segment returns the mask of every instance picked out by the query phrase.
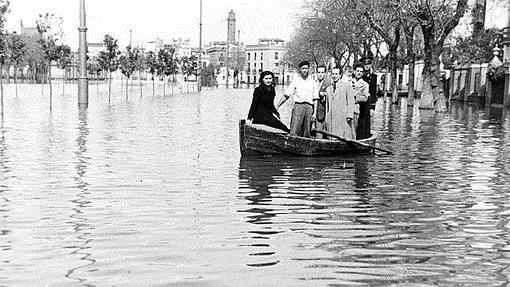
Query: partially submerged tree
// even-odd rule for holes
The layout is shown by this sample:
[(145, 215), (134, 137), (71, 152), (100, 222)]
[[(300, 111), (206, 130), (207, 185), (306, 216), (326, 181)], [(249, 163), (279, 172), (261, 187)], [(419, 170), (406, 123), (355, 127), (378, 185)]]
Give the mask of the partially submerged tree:
[(112, 36), (108, 34), (104, 36), (103, 43), (105, 50), (99, 52), (98, 61), (99, 64), (102, 69), (108, 72), (108, 101), (110, 104), (111, 98), (111, 80), (112, 78), (111, 73), (115, 71), (119, 68), (119, 58), (120, 52), (118, 46), (118, 40), (113, 38)]
[(66, 73), (66, 69), (68, 68), (72, 61), (72, 56), (70, 47), (68, 45), (62, 44), (63, 45), (58, 45), (56, 48), (57, 59), (56, 59), (58, 67), (63, 70), (62, 81), (62, 95), (65, 95), (65, 89)]
[(22, 66), (26, 52), (26, 45), (21, 36), (14, 33), (10, 35), (8, 41), (8, 45), (9, 55), (10, 61), (14, 68), (14, 76), (15, 90), (16, 98), (18, 95), (17, 78), (19, 66), (22, 70), (23, 68)]
[(418, 0), (402, 3), (410, 17), (419, 23), (423, 35), (424, 45), (424, 57), (423, 84), (422, 95), (420, 101), (420, 107), (424, 108), (433, 109), (439, 112), (443, 112), (447, 110), (446, 99), (440, 77), (440, 57), (444, 49), (445, 42), (452, 31), (459, 23), (467, 8), (468, 0)]
[[(171, 48), (169, 49), (161, 49), (158, 51), (157, 60), (158, 63), (157, 68), (157, 72), (158, 76), (163, 77), (164, 81), (164, 94), (165, 96), (166, 82), (170, 75), (174, 75), (177, 71), (177, 66), (176, 62), (174, 58), (175, 49)], [(172, 94), (173, 92), (173, 82), (172, 84)], [(172, 79), (172, 83), (173, 81), (175, 79)]]
[(401, 23), (398, 16), (397, 8), (391, 1), (377, 0), (369, 1), (363, 0), (359, 3), (364, 5), (357, 6), (357, 8), (362, 10), (369, 23), (371, 28), (375, 30), (384, 40), (388, 48), (388, 61), (390, 65), (391, 81), (392, 101), (395, 105), (398, 101), (397, 70), (398, 66), (398, 50), (401, 40)]
[(138, 74), (138, 78), (140, 89), (140, 94), (141, 98), (143, 96), (142, 79), (142, 74), (146, 69), (146, 56), (144, 50), (141, 48), (136, 47), (135, 49), (134, 47), (134, 53), (135, 57), (133, 60), (135, 61), (134, 65), (136, 70)]
[(132, 49), (131, 45), (127, 45), (126, 50), (122, 54), (119, 59), (120, 69), (122, 73), (126, 78), (126, 99), (128, 99), (128, 88), (130, 79), (136, 68), (136, 63), (138, 55), (137, 56), (138, 50), (136, 49)]
[(3, 117), (4, 107), (4, 102), (3, 79), (3, 66), (6, 60), (6, 49), (7, 51), (6, 35), (4, 31), (4, 27), (6, 19), (6, 15), (8, 11), (9, 7), (9, 0), (0, 0), (0, 103), (1, 105), (0, 112)]
[(151, 75), (152, 84), (153, 98), (155, 94), (155, 74), (157, 70), (158, 64), (157, 60), (156, 55), (153, 51), (149, 51), (146, 56), (146, 67), (148, 71)]
[(57, 41), (61, 40), (63, 34), (61, 26), (62, 22), (62, 18), (50, 13), (40, 14), (38, 19), (36, 22), (38, 31), (41, 37), (38, 41), (42, 51), (44, 52), (45, 66), (46, 68), (50, 91), (50, 113), (52, 109), (52, 97), (51, 66), (52, 62), (57, 61), (59, 57), (57, 45)]
[(87, 63), (87, 70), (89, 75), (94, 77), (96, 80), (96, 90), (98, 93), (99, 85), (99, 75), (101, 75), (102, 69), (98, 62), (96, 61), (91, 61)]

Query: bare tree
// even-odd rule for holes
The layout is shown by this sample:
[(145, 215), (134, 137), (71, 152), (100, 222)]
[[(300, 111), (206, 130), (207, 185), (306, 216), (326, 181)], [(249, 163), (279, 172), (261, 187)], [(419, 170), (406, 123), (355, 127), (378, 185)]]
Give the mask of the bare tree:
[(398, 9), (391, 1), (378, 0), (366, 1), (368, 0), (363, 0), (359, 2), (363, 5), (356, 6), (365, 16), (367, 18), (371, 28), (375, 30), (382, 38), (385, 42), (388, 48), (388, 58), (390, 66), (391, 79), (392, 101), (395, 105), (398, 101), (397, 71), (398, 51), (400, 45), (402, 24), (399, 20)]

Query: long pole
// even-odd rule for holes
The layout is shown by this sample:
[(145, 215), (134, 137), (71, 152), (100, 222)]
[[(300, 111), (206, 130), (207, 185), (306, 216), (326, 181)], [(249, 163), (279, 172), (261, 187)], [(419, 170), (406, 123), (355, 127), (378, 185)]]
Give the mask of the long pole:
[(230, 41), (227, 41), (226, 59), (226, 87), (228, 90), (229, 76), (229, 55)]
[(239, 58), (240, 40), (240, 30), (238, 30), (238, 37), (236, 57), (236, 62), (237, 76), (236, 85), (238, 89), (240, 85), (240, 77), (241, 71), (239, 63)]
[(199, 52), (198, 65), (199, 63), (198, 72), (197, 87), (198, 91), (201, 91), (202, 89), (202, 65), (202, 0), (200, 0), (200, 13), (199, 32)]
[(88, 106), (88, 89), (87, 66), (87, 49), (86, 30), (87, 32), (86, 23), (85, 0), (80, 0), (80, 25), (78, 29), (79, 33), (79, 57), (80, 61), (79, 72), (80, 70), (78, 85), (78, 104), (81, 106)]

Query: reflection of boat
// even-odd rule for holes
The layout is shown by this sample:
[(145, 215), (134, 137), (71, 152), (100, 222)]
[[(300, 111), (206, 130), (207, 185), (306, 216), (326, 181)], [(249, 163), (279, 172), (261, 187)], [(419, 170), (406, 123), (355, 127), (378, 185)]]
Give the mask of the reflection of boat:
[(332, 140), (298, 137), (290, 136), (283, 131), (270, 127), (264, 125), (247, 123), (243, 120), (239, 120), (239, 135), (241, 155), (266, 154), (286, 154), (312, 156), (334, 156), (352, 154), (367, 153), (375, 146), (376, 136), (374, 135), (370, 138), (357, 141), (367, 145), (365, 146), (348, 142)]

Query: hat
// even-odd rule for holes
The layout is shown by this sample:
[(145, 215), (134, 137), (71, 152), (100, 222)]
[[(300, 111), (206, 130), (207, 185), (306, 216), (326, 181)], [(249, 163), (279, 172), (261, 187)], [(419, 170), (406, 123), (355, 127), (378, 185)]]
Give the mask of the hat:
[(305, 60), (306, 61), (301, 61), (298, 65), (299, 69), (300, 68), (306, 65), (306, 66), (310, 66), (310, 62)]
[(373, 61), (372, 57), (361, 57), (359, 61), (365, 65), (371, 65), (372, 63), (372, 59)]

